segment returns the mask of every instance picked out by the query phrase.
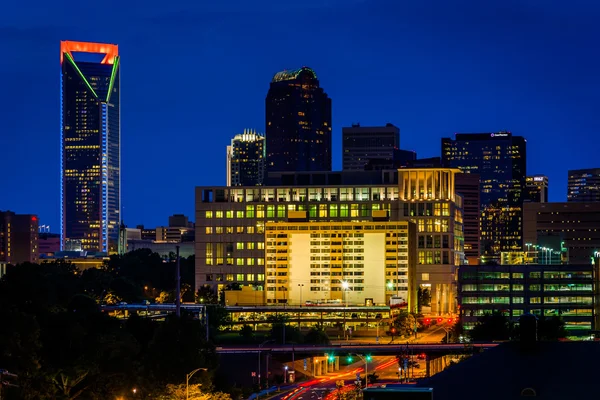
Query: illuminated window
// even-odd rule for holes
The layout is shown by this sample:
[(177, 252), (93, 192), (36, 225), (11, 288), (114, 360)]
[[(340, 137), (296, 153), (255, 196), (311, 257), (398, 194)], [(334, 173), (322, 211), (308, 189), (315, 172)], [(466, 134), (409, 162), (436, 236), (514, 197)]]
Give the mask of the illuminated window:
[(206, 211), (205, 215), (205, 219), (206, 218), (208, 219), (213, 218), (213, 211)]
[(254, 206), (252, 205), (248, 205), (250, 206), (246, 206), (246, 218), (254, 218), (255, 213), (254, 210)]
[(263, 242), (257, 242), (257, 246), (259, 250), (264, 250), (265, 246), (265, 243)]
[(255, 243), (253, 242), (249, 242), (246, 244), (246, 248), (249, 250), (253, 250), (255, 247)]
[(226, 281), (233, 281), (234, 279), (234, 275), (232, 274), (226, 274)]
[(255, 259), (253, 258), (247, 258), (246, 260), (246, 264), (249, 266), (255, 265)]
[(227, 210), (226, 213), (226, 218), (233, 218), (233, 211), (231, 210)]
[(255, 231), (255, 227), (251, 226), (247, 226), (249, 227), (246, 227), (246, 232), (249, 234), (253, 234)]
[(244, 278), (244, 274), (237, 274), (236, 277), (236, 281), (241, 282), (239, 281), (243, 281), (245, 280)]
[(280, 218), (285, 218), (286, 214), (286, 206), (284, 205), (278, 205), (277, 208), (277, 217)]
[(275, 216), (275, 206), (273, 205), (268, 205), (267, 208), (267, 218), (274, 218)]
[(330, 217), (337, 217), (338, 215), (338, 205), (336, 204), (333, 204), (329, 205), (329, 213)]
[(213, 232), (213, 228), (211, 227), (206, 227), (205, 229), (205, 233), (208, 234), (212, 234)]
[(243, 250), (244, 248), (244, 243), (242, 242), (237, 242), (236, 245), (236, 249), (239, 250)]
[(247, 281), (251, 282), (254, 281), (255, 275), (253, 274), (247, 274)]
[(242, 258), (237, 258), (236, 263), (237, 266), (243, 266), (244, 264), (244, 259)]
[(236, 218), (242, 219), (243, 217), (244, 219), (244, 211), (236, 211)]
[(223, 218), (223, 211), (216, 211), (215, 213), (215, 217), (218, 218)]
[(421, 276), (422, 274), (421, 280), (424, 281), (429, 281), (429, 273), (422, 273)]

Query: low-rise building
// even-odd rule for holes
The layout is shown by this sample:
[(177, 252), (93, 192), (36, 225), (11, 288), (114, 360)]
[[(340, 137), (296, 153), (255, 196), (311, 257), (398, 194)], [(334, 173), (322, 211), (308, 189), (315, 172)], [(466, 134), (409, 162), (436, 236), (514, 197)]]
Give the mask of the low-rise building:
[(595, 319), (598, 314), (598, 299), (595, 291), (598, 287), (598, 267), (590, 263), (581, 265), (514, 265), (466, 267), (459, 270), (458, 289), (461, 322), (466, 330), (472, 329), (479, 317), (497, 310), (515, 322), (521, 315), (528, 313), (541, 317), (559, 316), (564, 320), (566, 329), (570, 336), (588, 336), (596, 327)]
[(0, 262), (14, 265), (27, 262), (37, 263), (39, 257), (38, 240), (39, 222), (37, 216), (30, 214), (17, 214), (11, 211), (0, 211)]

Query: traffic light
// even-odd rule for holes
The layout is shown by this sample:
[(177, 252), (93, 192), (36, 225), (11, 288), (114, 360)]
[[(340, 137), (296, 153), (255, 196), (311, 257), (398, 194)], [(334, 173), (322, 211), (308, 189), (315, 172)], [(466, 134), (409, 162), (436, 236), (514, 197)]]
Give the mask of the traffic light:
[(350, 355), (347, 356), (347, 361), (348, 363), (352, 363), (353, 361), (353, 357)]
[(328, 357), (327, 356), (329, 362), (333, 362), (335, 360), (335, 356), (333, 354), (329, 354)]
[(367, 362), (371, 362), (372, 360), (372, 359), (371, 355), (366, 355), (366, 360)]
[(453, 318), (449, 318), (448, 321), (448, 323), (452, 324), (454, 322)]
[(443, 322), (443, 318), (438, 318), (437, 321), (438, 323), (442, 323)]
[(427, 319), (424, 319), (424, 323), (427, 325), (429, 325), (431, 321), (429, 318), (425, 318)]

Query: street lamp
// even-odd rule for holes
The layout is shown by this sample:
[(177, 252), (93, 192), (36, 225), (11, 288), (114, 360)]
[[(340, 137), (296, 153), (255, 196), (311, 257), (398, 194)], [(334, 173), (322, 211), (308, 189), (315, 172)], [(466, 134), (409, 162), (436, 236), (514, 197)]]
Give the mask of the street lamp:
[(304, 284), (298, 284), (298, 286), (300, 289), (300, 305), (302, 305), (302, 297)]
[(354, 355), (360, 358), (365, 364), (365, 388), (369, 387), (368, 386), (368, 361), (369, 363), (372, 359), (370, 355), (367, 355), (366, 357), (360, 354), (353, 353), (353, 355)]
[[(186, 400), (190, 399), (189, 398), (189, 381), (192, 376), (197, 372), (202, 370), (203, 371), (208, 371), (208, 369), (206, 368), (198, 368), (186, 375)], [(134, 394), (136, 390), (134, 388)]]
[(288, 383), (287, 382), (287, 375), (288, 367), (286, 364), (284, 367), (284, 384)]
[[(274, 342), (274, 340), (268, 340), (266, 341), (265, 341), (259, 345), (258, 356), (258, 385), (260, 391), (261, 385), (261, 348), (266, 344), (272, 342)], [(268, 381), (268, 364), (267, 366), (267, 383)]]
[(346, 292), (347, 291), (349, 287), (349, 283), (346, 281), (342, 281), (343, 295), (346, 308), (348, 305), (347, 297)]

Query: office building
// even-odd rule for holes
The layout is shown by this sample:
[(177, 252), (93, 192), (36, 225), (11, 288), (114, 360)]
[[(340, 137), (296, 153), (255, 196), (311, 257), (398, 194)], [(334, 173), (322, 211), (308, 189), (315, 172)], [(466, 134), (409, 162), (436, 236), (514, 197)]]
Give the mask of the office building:
[[(594, 252), (600, 250), (600, 202), (587, 202), (536, 203), (526, 202), (524, 206), (524, 244), (531, 251), (535, 246), (555, 253), (549, 257), (555, 258), (557, 253), (566, 253), (564, 262), (575, 265), (588, 263)], [(542, 253), (539, 257), (547, 256)]]
[(173, 215), (168, 217), (168, 226), (170, 227), (185, 228), (192, 228), (194, 227), (194, 223), (189, 221), (189, 217), (184, 215), (185, 214), (175, 214)]
[(40, 256), (43, 254), (53, 254), (59, 251), (61, 246), (60, 239), (60, 234), (47, 232), (45, 233), (38, 233), (38, 249)]
[(385, 126), (371, 127), (361, 127), (360, 124), (354, 124), (350, 127), (342, 127), (342, 170), (364, 170), (368, 164), (374, 165), (380, 162), (393, 164), (395, 157), (394, 150), (400, 149), (400, 141), (399, 128), (388, 122)]
[(36, 215), (26, 214), (19, 214), (9, 211), (0, 211), (0, 263), (10, 264), (14, 265), (27, 262), (33, 263), (37, 263), (39, 258), (38, 239), (38, 226), (39, 222)]
[(515, 322), (523, 314), (530, 313), (539, 317), (561, 317), (570, 336), (589, 336), (595, 328), (594, 317), (596, 313), (597, 302), (595, 291), (598, 277), (597, 267), (588, 261), (584, 264), (564, 266), (560, 265), (518, 265), (484, 266), (460, 269), (458, 275), (460, 316), (463, 327), (467, 330), (472, 329), (480, 316), (496, 311), (501, 312)]
[(288, 222), (267, 222), (266, 227), (266, 293), (267, 303), (301, 304), (305, 302), (326, 304), (337, 301), (346, 305), (389, 305), (392, 297), (402, 304), (406, 304), (409, 310), (416, 312), (416, 255), (415, 251), (416, 229), (415, 224), (408, 221), (387, 222), (387, 210), (373, 211), (373, 219), (377, 221), (378, 213), (384, 221), (356, 222), (318, 222), (308, 223), (307, 211), (288, 212)]
[(265, 164), (266, 154), (265, 137), (250, 129), (245, 129), (243, 134), (238, 134), (231, 140), (231, 144), (227, 148), (227, 186), (259, 186), (263, 184), (265, 173)]
[(311, 68), (303, 67), (299, 69), (279, 72), (273, 77), (266, 99), (266, 135), (267, 171), (331, 171), (332, 165), (331, 140), (332, 131), (331, 122), (331, 100), (320, 86), (315, 72)]
[(138, 225), (135, 227), (141, 231), (141, 239), (144, 240), (149, 240), (153, 241), (156, 240), (156, 228), (145, 228), (144, 225)]
[(591, 169), (569, 170), (568, 175), (567, 201), (572, 202), (600, 202), (600, 168), (593, 168)]
[(79, 240), (85, 250), (109, 253), (116, 253), (118, 245), (121, 201), (120, 152), (120, 61), (117, 45), (97, 43), (62, 41), (60, 50), (61, 72), (61, 235), (63, 248), (68, 240)]
[[(219, 291), (229, 284), (236, 282), (243, 286), (250, 285), (263, 289), (265, 284), (265, 227), (268, 222), (289, 222), (290, 212), (303, 211), (308, 213), (308, 226), (315, 223), (334, 222), (373, 222), (379, 211), (387, 211), (389, 221), (411, 221), (417, 225), (417, 284), (432, 291), (432, 313), (446, 313), (455, 310), (455, 279), (456, 267), (464, 262), (462, 224), (462, 197), (455, 195), (454, 175), (460, 170), (452, 169), (403, 169), (396, 171), (399, 183), (346, 184), (300, 185), (289, 185), (229, 188), (225, 187), (196, 187), (196, 288), (207, 285)], [(325, 179), (329, 173), (310, 173), (309, 179)], [(379, 176), (391, 178), (385, 171), (379, 171)]]
[(537, 175), (533, 176), (527, 176), (525, 188), (524, 201), (535, 202), (540, 203), (544, 203), (548, 202), (548, 177), (541, 175)]
[(481, 232), (480, 251), (483, 263), (489, 260), (498, 260), (501, 251), (514, 251), (522, 249), (522, 208), (524, 195), (526, 171), (526, 140), (522, 137), (513, 135), (509, 132), (499, 132), (495, 133), (456, 134), (454, 139), (448, 138), (442, 138), (442, 162), (444, 166), (458, 168), (465, 173), (475, 173), (479, 175), (481, 187), (480, 228)]
[(455, 175), (455, 189), (458, 194), (462, 195), (463, 199), (464, 252), (467, 261), (469, 265), (478, 265), (480, 256), (480, 178), (478, 174), (470, 173), (461, 173)]

